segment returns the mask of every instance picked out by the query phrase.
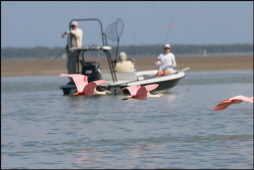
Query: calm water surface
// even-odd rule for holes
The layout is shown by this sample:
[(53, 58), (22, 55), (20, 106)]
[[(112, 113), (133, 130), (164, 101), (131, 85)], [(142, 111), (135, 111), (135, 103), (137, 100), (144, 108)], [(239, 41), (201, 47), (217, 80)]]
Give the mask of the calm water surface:
[(135, 100), (122, 101), (123, 96), (108, 95), (95, 97), (69, 96), (64, 96), (58, 86), (66, 83), (68, 79), (56, 76), (34, 77), (1, 77), (2, 86), (1, 115), (1, 154), (2, 168), (253, 168), (253, 105), (246, 102), (231, 106), (226, 110), (215, 112), (211, 110), (219, 101), (239, 94), (249, 96), (253, 96), (253, 70), (249, 71), (207, 72), (188, 72), (185, 78), (181, 80), (178, 85), (159, 98), (151, 98), (145, 101)]

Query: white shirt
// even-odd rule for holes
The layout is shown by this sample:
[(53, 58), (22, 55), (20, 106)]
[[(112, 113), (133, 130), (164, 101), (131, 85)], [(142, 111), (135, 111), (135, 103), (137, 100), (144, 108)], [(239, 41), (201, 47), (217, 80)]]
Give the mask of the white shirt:
[(161, 61), (157, 61), (156, 63), (159, 67), (160, 70), (164, 70), (169, 68), (176, 67), (175, 55), (174, 54), (170, 52), (170, 53), (167, 54), (163, 53), (158, 56), (158, 59), (161, 59)]
[(83, 47), (82, 46), (83, 32), (80, 28), (76, 28), (75, 30), (71, 29), (71, 30), (66, 33), (68, 33), (68, 37), (67, 44), (68, 48), (74, 47), (79, 48)]

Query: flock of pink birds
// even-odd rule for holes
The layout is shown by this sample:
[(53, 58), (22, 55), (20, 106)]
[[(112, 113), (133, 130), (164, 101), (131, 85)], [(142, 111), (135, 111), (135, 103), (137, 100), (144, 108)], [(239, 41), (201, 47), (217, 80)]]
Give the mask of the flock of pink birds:
[[(106, 80), (102, 80), (94, 81), (88, 83), (88, 80), (87, 76), (78, 74), (60, 74), (61, 77), (71, 77), (73, 80), (77, 88), (77, 92), (71, 95), (78, 95), (87, 96), (100, 95), (109, 94), (110, 92), (106, 90), (101, 92), (96, 90), (97, 86), (108, 82)], [(131, 95), (127, 97), (122, 99), (123, 100), (134, 99), (145, 100), (149, 97), (161, 97), (158, 95), (153, 95), (149, 92), (155, 89), (160, 85), (156, 84), (151, 84), (149, 85), (144, 86), (136, 85), (127, 87), (116, 91), (116, 93), (121, 92), (119, 91), (127, 90), (129, 91)], [(226, 109), (229, 105), (242, 103), (244, 101), (248, 102), (253, 103), (253, 97), (248, 97), (240, 95), (238, 95), (220, 102), (211, 110), (216, 111), (218, 111)]]

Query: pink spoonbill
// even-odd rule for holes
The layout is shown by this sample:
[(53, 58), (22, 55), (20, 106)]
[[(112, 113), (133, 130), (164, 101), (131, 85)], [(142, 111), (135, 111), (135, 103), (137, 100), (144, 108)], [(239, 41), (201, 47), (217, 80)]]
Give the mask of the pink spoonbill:
[(150, 94), (150, 90), (151, 91), (155, 89), (160, 85), (158, 84), (149, 84), (151, 85), (142, 86), (138, 85), (134, 85), (129, 87), (123, 88), (119, 90), (116, 91), (116, 93), (127, 89), (129, 91), (131, 95), (126, 98), (121, 99), (123, 100), (134, 99), (145, 100), (149, 97), (161, 97), (158, 95), (154, 95)]
[(222, 101), (217, 105), (213, 108), (213, 111), (217, 111), (226, 109), (229, 105), (234, 104), (238, 104), (244, 102), (242, 101), (246, 101), (252, 103), (253, 103), (253, 97), (248, 97), (240, 95), (236, 96), (233, 97)]
[(88, 80), (87, 76), (78, 74), (60, 74), (61, 77), (72, 77), (73, 80), (77, 88), (77, 92), (72, 95), (76, 95), (89, 96), (105, 94), (111, 93), (110, 92), (106, 90), (107, 91), (100, 92), (96, 90), (96, 87), (107, 82), (106, 80), (101, 80), (93, 81), (89, 83), (88, 84)]

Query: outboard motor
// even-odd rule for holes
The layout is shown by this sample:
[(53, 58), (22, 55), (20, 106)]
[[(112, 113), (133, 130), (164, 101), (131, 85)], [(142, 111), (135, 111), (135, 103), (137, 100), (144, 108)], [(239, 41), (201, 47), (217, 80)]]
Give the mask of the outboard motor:
[(87, 76), (88, 78), (88, 82), (99, 80), (101, 80), (102, 77), (100, 69), (100, 66), (98, 62), (81, 62), (82, 68), (82, 74)]

